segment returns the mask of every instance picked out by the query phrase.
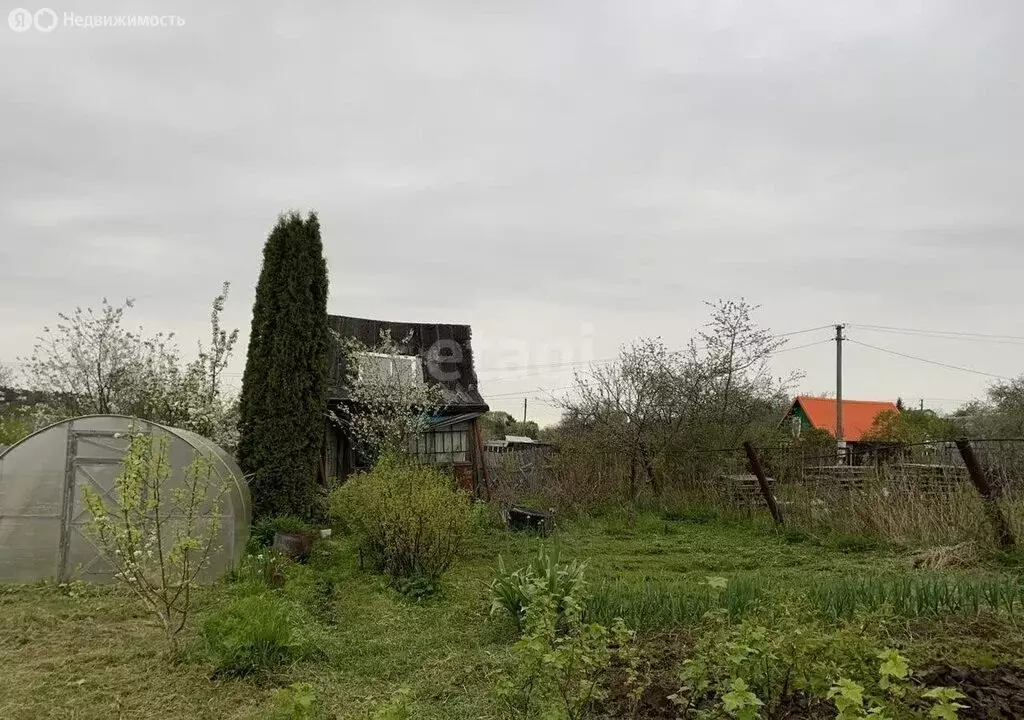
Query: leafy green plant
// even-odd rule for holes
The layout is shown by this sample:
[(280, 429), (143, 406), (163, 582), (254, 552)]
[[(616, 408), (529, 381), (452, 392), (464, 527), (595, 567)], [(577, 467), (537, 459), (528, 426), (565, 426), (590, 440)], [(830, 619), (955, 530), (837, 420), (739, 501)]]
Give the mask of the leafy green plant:
[(745, 681), (741, 678), (735, 678), (730, 683), (728, 691), (721, 696), (722, 708), (729, 716), (738, 720), (756, 720), (759, 715), (759, 710), (764, 704), (754, 693), (750, 691)]
[(414, 601), (421, 601), (438, 593), (439, 587), (436, 581), (420, 576), (395, 578), (391, 583), (392, 587), (403, 596)]
[(600, 624), (582, 622), (582, 584), (575, 585), (574, 594), (558, 596), (551, 592), (545, 578), (535, 575), (530, 581), (532, 587), (525, 593), (529, 600), (523, 612), (523, 635), (511, 649), (511, 670), (499, 679), (498, 693), (508, 713), (517, 718), (539, 717), (578, 720), (590, 716), (596, 703), (608, 695), (607, 682), (613, 662), (617, 660), (632, 670), (629, 676), (636, 678), (636, 654), (628, 651), (635, 637), (620, 619), (610, 629)]
[(491, 585), (492, 603), (491, 616), (504, 613), (513, 619), (521, 631), (525, 618), (526, 610), (539, 592), (554, 600), (556, 616), (561, 617), (566, 614), (567, 604), (575, 598), (581, 597), (585, 588), (584, 575), (586, 564), (575, 560), (564, 564), (560, 559), (560, 549), (556, 546), (553, 550), (541, 545), (537, 553), (526, 566), (511, 571), (506, 568), (503, 558), (499, 555), (496, 575)]
[[(795, 692), (806, 698), (824, 698), (841, 668), (856, 681), (873, 682), (875, 677), (877, 651), (865, 640), (858, 627), (828, 628), (806, 610), (783, 602), (773, 608), (768, 617), (747, 619), (737, 624), (731, 623), (725, 609), (712, 610), (701, 620), (696, 638), (680, 669), (680, 688), (669, 698), (678, 706), (683, 717), (700, 717), (723, 706), (725, 696), (734, 691), (735, 680), (744, 680), (744, 689), (763, 703), (763, 713), (772, 718)], [(750, 712), (755, 704), (737, 706), (736, 711)], [(736, 695), (737, 701), (748, 696)]]
[(968, 707), (956, 701), (966, 697), (954, 688), (945, 687), (923, 688), (911, 682), (911, 671), (908, 661), (897, 650), (885, 649), (877, 657), (882, 661), (878, 669), (878, 697), (869, 695), (863, 686), (847, 678), (840, 678), (829, 690), (827, 696), (835, 705), (837, 712), (837, 720), (855, 720), (861, 718), (875, 718), (880, 719), (919, 716), (913, 709), (925, 703), (930, 703), (928, 717), (940, 720), (958, 720), (959, 710)]
[(58, 590), (65, 596), (72, 599), (78, 599), (87, 597), (93, 592), (95, 587), (81, 580), (75, 580), (70, 582), (64, 582), (57, 585)]
[(299, 682), (276, 691), (273, 698), (273, 708), (267, 720), (313, 720), (317, 717), (316, 695), (311, 684)]
[(879, 687), (897, 697), (904, 695), (904, 685), (909, 678), (910, 672), (908, 661), (896, 650), (888, 649), (878, 654), (878, 658), (883, 661), (879, 668)]
[(114, 577), (141, 599), (160, 622), (172, 651), (178, 651), (177, 637), (184, 627), (191, 611), (192, 595), (201, 575), (209, 566), (221, 528), (220, 506), (227, 487), (225, 480), (219, 476), (211, 459), (198, 453), (184, 471), (184, 482), (177, 487), (168, 488), (173, 472), (168, 438), (133, 432), (113, 489), (114, 499), (109, 506), (106, 498), (87, 484), (81, 489), (89, 517), (85, 530), (115, 570)]
[(274, 593), (242, 597), (232, 602), (223, 610), (209, 617), (203, 625), (203, 635), (217, 673), (232, 675), (247, 675), (267, 671), (290, 661), (297, 656), (299, 648), (292, 617), (293, 607)]
[(864, 688), (856, 682), (845, 678), (840, 680), (828, 690), (827, 697), (835, 704), (837, 712), (836, 720), (857, 720), (863, 718), (875, 718), (882, 720), (886, 717), (884, 713), (884, 708), (878, 705), (870, 704), (864, 693)]
[(935, 687), (923, 693), (922, 697), (932, 700), (934, 704), (929, 711), (929, 717), (938, 720), (956, 720), (959, 716), (959, 710), (968, 708), (967, 706), (956, 701), (967, 697), (955, 689), (947, 687)]
[(372, 471), (355, 476), (332, 493), (332, 511), (353, 531), (363, 555), (376, 570), (395, 578), (421, 577), (436, 583), (458, 556), (469, 527), (471, 510), (468, 494), (455, 488), (451, 478), (435, 467), (416, 464), (412, 459), (389, 454), (381, 459)]

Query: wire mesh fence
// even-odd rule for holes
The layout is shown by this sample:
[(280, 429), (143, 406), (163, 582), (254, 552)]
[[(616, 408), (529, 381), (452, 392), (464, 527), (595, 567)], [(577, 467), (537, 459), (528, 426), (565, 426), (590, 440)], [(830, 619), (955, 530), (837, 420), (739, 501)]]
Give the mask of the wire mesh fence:
[[(771, 446), (756, 448), (769, 488), (788, 527), (870, 534), (910, 544), (948, 544), (971, 541), (992, 542), (991, 509), (976, 488), (955, 442), (933, 442), (905, 445), (858, 446), (841, 463), (834, 447)], [(611, 506), (645, 508), (682, 515), (699, 511), (769, 520), (766, 502), (742, 448), (609, 450), (572, 448), (540, 453), (508, 453), (499, 458), (488, 458), (489, 485), (495, 498), (508, 502), (532, 502), (570, 512), (599, 510)], [(1014, 536), (1024, 538), (1024, 438), (972, 440), (973, 451)]]

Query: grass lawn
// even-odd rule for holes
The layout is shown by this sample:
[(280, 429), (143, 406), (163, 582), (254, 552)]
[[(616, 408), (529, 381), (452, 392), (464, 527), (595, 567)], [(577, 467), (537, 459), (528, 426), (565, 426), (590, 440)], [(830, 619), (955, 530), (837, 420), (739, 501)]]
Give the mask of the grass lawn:
[[(204, 617), (233, 596), (227, 584), (205, 590), (200, 596), (184, 659), (172, 664), (165, 658), (163, 636), (138, 601), (115, 589), (76, 589), (75, 598), (54, 587), (0, 586), (0, 718), (266, 718), (275, 689), (298, 681), (312, 684), (328, 718), (368, 717), (403, 688), (409, 688), (415, 718), (484, 718), (501, 716), (491, 689), (515, 634), (509, 622), (489, 619), (489, 585), (499, 552), (510, 566), (523, 563), (541, 541), (533, 536), (479, 530), (465, 555), (445, 579), (441, 594), (421, 602), (409, 600), (359, 568), (357, 554), (344, 537), (323, 542), (313, 563), (334, 578), (337, 586), (323, 620), (327, 643), (322, 654), (263, 678), (214, 678), (198, 630)], [(611, 520), (587, 520), (564, 529), (557, 535), (563, 556), (587, 560), (587, 578), (593, 589), (643, 587), (702, 588), (710, 575), (758, 587), (752, 610), (792, 594), (809, 596), (841, 577), (855, 584), (889, 578), (981, 583), (982, 587), (1020, 588), (1019, 570), (994, 566), (944, 572), (913, 570), (905, 553), (853, 542), (830, 545), (782, 535), (750, 525), (670, 521), (646, 515), (634, 530)], [(1024, 635), (1017, 626), (1022, 608), (1012, 614), (984, 609), (899, 619), (878, 630), (881, 641), (901, 646), (915, 662), (975, 666), (1017, 664), (1024, 660)], [(656, 611), (643, 635), (686, 627), (668, 628)]]

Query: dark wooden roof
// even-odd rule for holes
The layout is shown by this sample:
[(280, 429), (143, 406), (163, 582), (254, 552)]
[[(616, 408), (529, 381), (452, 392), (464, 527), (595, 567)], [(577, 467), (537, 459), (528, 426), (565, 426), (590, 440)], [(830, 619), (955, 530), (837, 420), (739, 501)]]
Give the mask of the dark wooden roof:
[[(344, 316), (329, 315), (329, 326), (342, 339), (352, 338), (371, 348), (379, 344), (382, 333), (389, 331), (392, 340), (398, 347), (400, 353), (422, 358), (425, 382), (441, 386), (443, 399), (449, 411), (464, 412), (487, 412), (488, 406), (478, 391), (478, 380), (475, 374), (470, 325), (393, 322)], [(330, 365), (330, 400), (343, 401), (348, 397), (344, 384), (346, 374), (346, 358), (333, 344)]]

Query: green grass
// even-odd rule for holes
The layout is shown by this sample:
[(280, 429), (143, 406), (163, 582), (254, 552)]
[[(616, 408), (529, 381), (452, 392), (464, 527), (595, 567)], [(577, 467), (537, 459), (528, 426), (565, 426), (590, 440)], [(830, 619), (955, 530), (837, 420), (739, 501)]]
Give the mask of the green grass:
[[(515, 633), (510, 621), (489, 619), (489, 585), (500, 552), (509, 567), (525, 564), (543, 538), (481, 530), (442, 583), (441, 594), (418, 601), (402, 596), (378, 577), (360, 571), (357, 554), (343, 536), (320, 545), (309, 567), (295, 571), (281, 592), (304, 607), (323, 651), (255, 678), (217, 677), (198, 631), (204, 621), (252, 589), (245, 583), (212, 587), (200, 593), (183, 660), (171, 663), (165, 656), (162, 634), (138, 602), (117, 590), (98, 590), (72, 598), (53, 587), (0, 587), (0, 718), (265, 718), (272, 711), (274, 691), (297, 682), (311, 683), (326, 717), (367, 718), (407, 687), (415, 718), (500, 718), (491, 689)], [(563, 559), (585, 559), (593, 598), (587, 612), (604, 621), (619, 613), (643, 631), (688, 630), (708, 607), (724, 607), (737, 618), (784, 599), (805, 598), (825, 616), (840, 620), (855, 609), (876, 610), (884, 606), (907, 607), (908, 620), (886, 624), (884, 641), (907, 647), (917, 658), (996, 663), (1024, 656), (1024, 639), (1016, 629), (1021, 599), (1007, 612), (1012, 589), (1020, 587), (1008, 567), (999, 566), (944, 573), (914, 570), (898, 550), (852, 543), (837, 547), (795, 534), (776, 533), (739, 523), (641, 516), (634, 530), (621, 519), (583, 520), (557, 533)], [(935, 607), (931, 615), (910, 609), (921, 595)], [(729, 580), (724, 591), (708, 584), (708, 577)]]

